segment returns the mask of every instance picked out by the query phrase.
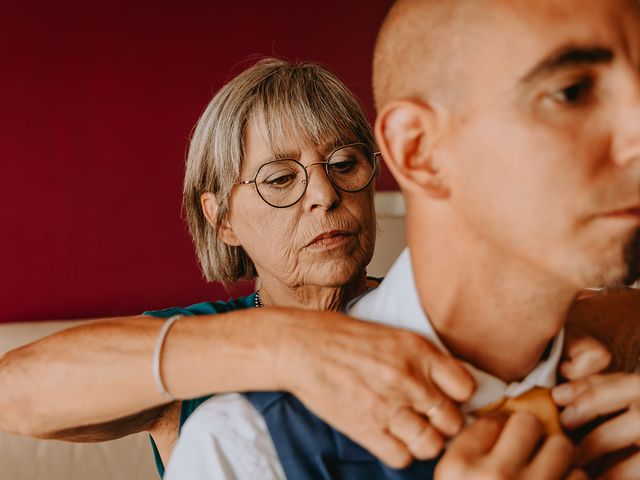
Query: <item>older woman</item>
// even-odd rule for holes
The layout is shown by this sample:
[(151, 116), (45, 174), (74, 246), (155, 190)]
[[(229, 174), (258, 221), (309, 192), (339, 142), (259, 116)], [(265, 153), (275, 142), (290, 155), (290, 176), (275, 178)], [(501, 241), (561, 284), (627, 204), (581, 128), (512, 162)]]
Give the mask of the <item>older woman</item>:
[(258, 390), (291, 390), (318, 414), (391, 464), (433, 450), (428, 445), (412, 442), (412, 435), (390, 435), (388, 425), (400, 406), (408, 406), (420, 414), (419, 428), (434, 405), (447, 414), (434, 417), (434, 433), (455, 434), (462, 418), (449, 397), (459, 401), (469, 397), (473, 387), (466, 370), (416, 334), (351, 319), (335, 312), (369, 287), (365, 269), (373, 253), (375, 234), (373, 187), (377, 166), (373, 135), (359, 102), (333, 74), (318, 66), (265, 59), (236, 77), (217, 93), (199, 121), (192, 138), (186, 168), (184, 198), (187, 220), (206, 279), (230, 283), (239, 279), (260, 277), (260, 288), (255, 294), (225, 302), (207, 303), (155, 312), (139, 317), (108, 319), (73, 328), (0, 357), (0, 429), (39, 437), (83, 441), (107, 440), (147, 429), (153, 435), (160, 471), (168, 459), (181, 425), (197, 405), (214, 392)]
[[(226, 282), (259, 276), (260, 288), (255, 294), (226, 304), (228, 309), (275, 306), (322, 310), (339, 310), (351, 299), (367, 290), (366, 266), (372, 257), (375, 237), (373, 186), (377, 165), (374, 138), (361, 106), (348, 89), (332, 74), (316, 65), (306, 64), (294, 65), (276, 60), (264, 60), (237, 76), (216, 94), (196, 126), (188, 156), (184, 190), (187, 218), (206, 277)], [(452, 404), (434, 421), (445, 434), (452, 435), (461, 426), (461, 417)], [(464, 374), (450, 363), (454, 376), (460, 378), (459, 384), (447, 391), (459, 400), (471, 391), (471, 383), (464, 383)], [(320, 413), (330, 417), (341, 405), (314, 405), (315, 397), (302, 390), (297, 393)], [(180, 423), (184, 420), (205, 397), (183, 402)], [(439, 400), (427, 397), (422, 389), (420, 401), (423, 414)], [(372, 442), (354, 423), (349, 432), (363, 442)], [(191, 309), (171, 309), (161, 313), (166, 317), (193, 313)], [(390, 448), (371, 444), (381, 455), (389, 455)], [(211, 313), (208, 307), (198, 307), (197, 313)], [(296, 368), (289, 358), (282, 358), (289, 368)]]

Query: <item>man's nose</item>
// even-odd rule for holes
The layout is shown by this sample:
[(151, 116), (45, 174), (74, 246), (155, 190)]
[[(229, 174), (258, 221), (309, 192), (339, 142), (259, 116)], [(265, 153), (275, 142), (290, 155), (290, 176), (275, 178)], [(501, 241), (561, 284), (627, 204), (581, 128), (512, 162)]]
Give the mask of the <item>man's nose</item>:
[(317, 208), (328, 210), (336, 206), (340, 200), (340, 196), (338, 192), (331, 181), (327, 176), (324, 163), (316, 163), (307, 166), (308, 180), (307, 188), (304, 199), (306, 209), (310, 211)]
[(613, 140), (612, 148), (613, 158), (617, 165), (624, 166), (634, 161), (640, 161), (640, 77), (635, 83), (635, 88), (630, 91), (630, 95), (621, 102), (621, 106), (614, 122), (616, 128)]

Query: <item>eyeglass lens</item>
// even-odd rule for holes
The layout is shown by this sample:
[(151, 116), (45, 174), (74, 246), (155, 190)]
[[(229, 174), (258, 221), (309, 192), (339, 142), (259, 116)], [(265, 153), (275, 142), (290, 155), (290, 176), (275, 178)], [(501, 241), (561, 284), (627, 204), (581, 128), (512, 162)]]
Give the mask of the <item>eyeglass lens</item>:
[[(296, 203), (304, 194), (307, 185), (307, 173), (305, 167), (295, 160), (283, 159), (264, 164), (259, 170), (256, 177), (256, 186), (261, 197), (269, 204), (276, 207), (285, 207)], [(365, 188), (370, 182), (374, 174), (375, 169), (374, 154), (364, 145), (357, 144), (343, 147), (335, 151), (328, 160), (326, 166), (326, 171), (332, 183), (339, 189), (346, 192), (356, 192)]]

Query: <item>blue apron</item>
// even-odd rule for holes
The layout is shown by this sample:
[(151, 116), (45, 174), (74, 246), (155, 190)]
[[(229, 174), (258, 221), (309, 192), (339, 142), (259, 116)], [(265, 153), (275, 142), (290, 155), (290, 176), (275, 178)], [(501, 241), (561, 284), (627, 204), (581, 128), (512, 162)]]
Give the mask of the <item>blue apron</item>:
[(254, 392), (243, 394), (265, 419), (279, 458), (287, 478), (291, 480), (363, 480), (428, 480), (432, 478), (438, 459), (427, 461), (414, 461), (409, 467), (399, 470), (388, 467), (367, 451), (317, 417), (310, 411), (293, 395), (281, 392)]

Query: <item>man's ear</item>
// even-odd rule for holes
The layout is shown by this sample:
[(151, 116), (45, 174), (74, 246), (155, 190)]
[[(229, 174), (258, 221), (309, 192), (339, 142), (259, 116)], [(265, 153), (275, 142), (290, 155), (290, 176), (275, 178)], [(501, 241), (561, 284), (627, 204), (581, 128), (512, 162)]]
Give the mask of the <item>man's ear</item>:
[[(218, 209), (218, 203), (213, 193), (207, 192), (200, 195), (201, 206), (208, 223), (214, 228), (216, 228), (216, 216)], [(240, 246), (241, 244), (230, 224), (227, 217), (222, 223), (218, 232), (218, 236), (222, 241), (231, 246)]]
[(439, 166), (434, 157), (434, 146), (438, 133), (440, 114), (428, 106), (414, 101), (403, 100), (389, 103), (381, 109), (376, 120), (375, 131), (379, 147), (387, 165), (403, 190), (425, 193), (435, 198), (444, 198), (448, 196), (449, 190)]

